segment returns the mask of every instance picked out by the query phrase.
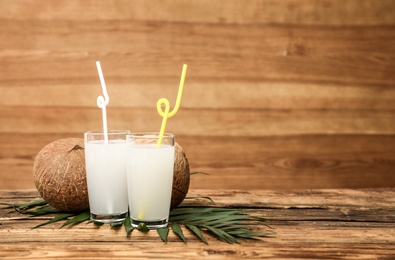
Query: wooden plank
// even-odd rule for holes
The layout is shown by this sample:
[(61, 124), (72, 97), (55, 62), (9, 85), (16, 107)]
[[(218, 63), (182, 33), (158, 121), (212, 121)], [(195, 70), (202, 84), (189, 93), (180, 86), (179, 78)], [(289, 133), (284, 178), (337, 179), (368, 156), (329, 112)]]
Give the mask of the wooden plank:
[(32, 170), (33, 162), (31, 161), (25, 163), (21, 165), (16, 163), (12, 164), (4, 162), (4, 160), (0, 160), (0, 188), (5, 189), (15, 189), (19, 188), (24, 189), (30, 189), (35, 187), (33, 179)]
[[(233, 137), (187, 136), (180, 135), (176, 140), (183, 148), (189, 160), (191, 171), (202, 171), (211, 175), (194, 175), (191, 180), (191, 188), (208, 189), (286, 189), (309, 188), (350, 188), (373, 187), (395, 187), (395, 179), (393, 173), (395, 165), (395, 137), (391, 135), (308, 135), (253, 137)], [(34, 157), (46, 144), (58, 139), (77, 136), (70, 133), (50, 134), (0, 134), (0, 181), (0, 188), (6, 189), (35, 188), (32, 179), (32, 168)]]
[[(1, 247), (2, 251), (0, 255), (4, 259), (13, 259), (17, 258), (34, 259), (37, 255), (39, 257), (65, 259), (69, 258), (88, 259), (94, 258), (101, 259), (149, 258), (166, 257), (173, 259), (196, 259), (204, 257), (206, 259), (223, 259), (227, 258), (234, 259), (246, 258), (251, 259), (303, 259), (307, 258), (320, 259), (359, 259), (368, 258), (391, 259), (395, 252), (390, 244), (380, 244), (375, 248), (367, 242), (362, 245), (357, 243), (353, 244), (349, 243), (345, 245), (338, 243), (332, 243), (328, 245), (308, 243), (304, 244), (300, 243), (289, 243), (285, 245), (279, 245), (268, 242), (264, 242), (257, 245), (244, 244), (240, 245), (224, 245), (210, 246), (206, 248), (200, 245), (181, 245), (178, 243), (176, 247), (163, 245), (158, 245), (152, 246), (153, 241), (147, 242), (138, 241), (132, 245), (118, 242), (106, 242), (98, 248), (97, 244), (92, 242), (88, 242), (81, 244), (71, 244), (63, 241), (59, 244), (37, 243), (30, 243), (27, 245), (19, 244), (15, 245), (9, 244)], [(295, 233), (289, 233), (290, 237)]]
[[(297, 81), (307, 83), (317, 82), (333, 84), (359, 85), (366, 84), (373, 86), (391, 86), (395, 80), (392, 74), (393, 60), (394, 31), (392, 26), (378, 27), (346, 28), (318, 27), (296, 27), (218, 25), (218, 26), (196, 24), (195, 34), (185, 34), (191, 27), (187, 24), (167, 24), (159, 23), (151, 28), (146, 23), (131, 21), (117, 21), (101, 22), (100, 27), (95, 20), (89, 24), (64, 21), (38, 21), (34, 25), (30, 21), (16, 22), (11, 20), (0, 24), (2, 38), (8, 39), (0, 43), (2, 62), (1, 79), (7, 82), (16, 80), (59, 79), (91, 78), (97, 82), (97, 74), (94, 62), (99, 58), (102, 62), (106, 77), (156, 78), (178, 76), (182, 62), (189, 64), (188, 80), (199, 79), (218, 79), (254, 81)], [(38, 45), (38, 49), (30, 48), (34, 44)], [(176, 37), (177, 42), (169, 40)]]
[[(210, 176), (192, 176), (191, 187), (195, 188), (226, 189), (263, 189), (328, 188), (387, 187), (395, 184), (393, 173), (395, 159), (394, 136), (338, 135), (304, 135), (302, 136), (284, 136), (256, 138), (237, 138), (242, 144), (238, 145), (236, 141), (228, 138), (193, 138), (183, 139), (179, 142), (184, 148), (188, 156), (193, 170), (207, 172), (211, 174)], [(208, 147), (202, 151), (197, 151), (192, 148), (197, 147)]]
[[(187, 79), (181, 104), (181, 111), (185, 108), (203, 109), (207, 108), (218, 109), (245, 109), (249, 108), (266, 109), (297, 109), (364, 110), (368, 109), (377, 110), (395, 110), (395, 89), (383, 86), (347, 85), (287, 82), (264, 82), (236, 80), (231, 82), (224, 80), (217, 80), (213, 81), (195, 79), (191, 81)], [(102, 95), (98, 80), (79, 79), (61, 80), (34, 79), (30, 81), (24, 81), (18, 80), (0, 83), (0, 91), (3, 97), (0, 101), (0, 106), (51, 107), (57, 106), (66, 107), (94, 107), (97, 96)], [(122, 78), (110, 78), (106, 80), (111, 101), (108, 107), (141, 108), (149, 108), (154, 109), (158, 100), (162, 97), (166, 97), (170, 102), (171, 106), (174, 106), (178, 88), (178, 74), (174, 73), (174, 79), (157, 77), (148, 79)]]
[[(149, 257), (194, 258), (205, 257), (215, 259), (222, 257), (258, 259), (266, 258), (275, 259), (296, 259), (301, 258), (330, 259), (388, 258), (392, 257), (395, 251), (392, 245), (395, 241), (395, 236), (392, 231), (395, 220), (393, 212), (395, 193), (394, 189), (340, 190), (334, 190), (262, 191), (227, 191), (193, 190), (192, 195), (209, 196), (215, 200), (218, 206), (254, 209), (254, 215), (270, 218), (270, 227), (276, 232), (276, 236), (257, 240), (242, 240), (240, 245), (231, 245), (221, 242), (210, 236), (205, 235), (209, 243), (207, 246), (200, 242), (184, 229), (185, 234), (189, 239), (187, 244), (183, 243), (171, 232), (167, 244), (162, 243), (156, 233), (151, 231), (145, 234), (134, 230), (130, 238), (126, 238), (123, 230), (112, 230), (106, 225), (98, 228), (91, 224), (58, 229), (59, 224), (54, 224), (30, 231), (31, 225), (42, 223), (46, 218), (37, 218), (28, 221), (20, 219), (20, 215), (11, 214), (1, 219), (0, 232), (0, 256), (5, 259), (16, 257), (35, 258), (43, 256), (63, 258), (67, 257), (88, 258), (93, 256), (102, 258)], [(0, 194), (1, 201), (29, 201), (38, 193), (14, 191), (9, 192), (2, 190)], [(208, 202), (204, 200), (187, 202), (191, 205), (201, 205)], [(263, 232), (268, 228), (264, 226), (258, 224), (255, 230)]]
[(41, 0), (36, 1), (34, 5), (28, 0), (3, 0), (0, 5), (0, 18), (7, 19), (29, 20), (33, 19), (48, 20), (62, 19), (83, 21), (96, 20), (108, 20), (125, 19), (160, 21), (165, 20), (175, 22), (195, 22), (241, 24), (255, 23), (274, 24), (286, 24), (295, 23), (308, 24), (355, 25), (368, 24), (373, 25), (394, 23), (395, 19), (392, 12), (395, 6), (392, 0), (350, 0), (346, 2), (339, 0), (331, 1), (297, 0), (287, 0), (279, 2), (274, 0), (246, 1), (241, 4), (236, 0), (213, 3), (209, 0), (192, 0), (187, 2), (180, 0), (153, 0), (148, 2), (139, 0), (126, 1), (128, 0), (101, 2), (95, 2), (94, 6), (90, 2), (76, 1), (72, 3), (65, 1), (50, 2)]
[[(166, 130), (180, 135), (215, 136), (270, 136), (308, 134), (393, 134), (395, 127), (395, 115), (391, 110), (378, 113), (374, 110), (284, 110), (236, 109), (190, 109), (184, 108), (179, 111), (175, 117), (170, 119)], [(71, 107), (67, 108), (59, 107), (4, 107), (0, 108), (0, 132), (7, 133), (48, 133), (65, 132), (82, 135), (84, 131), (95, 129), (102, 129), (102, 123), (100, 108)], [(116, 108), (108, 106), (107, 110), (108, 120), (108, 128), (113, 129), (129, 129), (133, 131), (156, 131), (160, 128), (161, 118), (157, 113), (156, 108)]]
[[(342, 209), (357, 210), (365, 210), (372, 211), (372, 216), (374, 215), (375, 221), (381, 222), (384, 220), (391, 222), (395, 221), (395, 216), (389, 213), (385, 215), (377, 214), (373, 214), (375, 210), (394, 210), (393, 205), (395, 198), (395, 192), (394, 188), (370, 188), (368, 189), (318, 189), (272, 190), (268, 189), (242, 190), (222, 190), (200, 189), (192, 189), (188, 192), (190, 196), (207, 196), (212, 198), (215, 202), (215, 206), (220, 207), (240, 208), (244, 207), (253, 209), (272, 210), (295, 210), (300, 209), (302, 214), (308, 212), (301, 209), (314, 210), (325, 210), (327, 211), (338, 210), (342, 211), (344, 216), (359, 218), (360, 216), (353, 215)], [(18, 189), (14, 190), (8, 190), (0, 189), (0, 199), (8, 203), (25, 203), (40, 198), (37, 190), (22, 190)], [(197, 205), (207, 206), (214, 205), (206, 199), (185, 199), (182, 205), (199, 206)], [(278, 221), (284, 219), (295, 221), (302, 219), (300, 215), (291, 214), (288, 216), (275, 216), (271, 213), (271, 219)], [(338, 220), (338, 216), (333, 216), (332, 220)], [(359, 221), (358, 219), (349, 219)], [(25, 225), (21, 222), (20, 225)]]

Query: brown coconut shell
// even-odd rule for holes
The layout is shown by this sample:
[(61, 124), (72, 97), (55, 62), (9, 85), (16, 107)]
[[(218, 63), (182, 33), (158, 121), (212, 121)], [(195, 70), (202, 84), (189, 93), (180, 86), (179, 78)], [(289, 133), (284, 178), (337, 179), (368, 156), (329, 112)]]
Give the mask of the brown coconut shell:
[(189, 189), (190, 179), (190, 169), (187, 157), (181, 146), (177, 143), (175, 143), (175, 156), (174, 169), (173, 184), (171, 202), (171, 208), (175, 208), (184, 200)]
[(46, 202), (59, 210), (71, 212), (84, 210), (90, 207), (89, 206), (86, 177), (84, 149), (84, 139), (80, 138), (69, 138), (57, 140), (45, 146), (38, 154), (35, 159), (33, 167), (33, 176), (36, 187), (42, 197)]

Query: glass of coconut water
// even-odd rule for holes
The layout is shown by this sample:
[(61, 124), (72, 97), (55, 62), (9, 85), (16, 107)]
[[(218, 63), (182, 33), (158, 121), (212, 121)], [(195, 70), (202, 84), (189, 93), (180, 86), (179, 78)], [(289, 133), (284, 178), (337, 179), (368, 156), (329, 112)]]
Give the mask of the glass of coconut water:
[(132, 133), (127, 136), (128, 153), (127, 164), (127, 179), (129, 203), (129, 210), (132, 227), (138, 227), (139, 224), (143, 223), (150, 229), (155, 229), (167, 226), (168, 222), (170, 208), (174, 167), (174, 134), (166, 133), (161, 136), (155, 132), (149, 133), (145, 132), (143, 133)]
[(101, 131), (89, 131), (84, 133), (85, 149), (85, 158), (89, 203), (91, 215), (91, 220), (98, 222), (106, 223), (121, 222), (126, 218), (128, 210), (128, 200), (126, 178), (126, 167), (127, 147), (126, 136), (131, 132), (126, 130), (116, 130), (104, 133)]

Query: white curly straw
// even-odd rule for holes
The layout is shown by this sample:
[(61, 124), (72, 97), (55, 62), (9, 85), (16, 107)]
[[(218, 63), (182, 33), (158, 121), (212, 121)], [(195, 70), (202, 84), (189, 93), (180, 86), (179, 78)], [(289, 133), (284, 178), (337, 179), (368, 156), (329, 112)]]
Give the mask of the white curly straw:
[(96, 61), (96, 64), (100, 80), (103, 93), (104, 97), (102, 96), (98, 96), (97, 101), (97, 106), (102, 109), (103, 126), (104, 140), (105, 143), (108, 143), (108, 137), (107, 122), (106, 107), (109, 102), (109, 96), (107, 92), (106, 86), (103, 75), (100, 63), (99, 61)]

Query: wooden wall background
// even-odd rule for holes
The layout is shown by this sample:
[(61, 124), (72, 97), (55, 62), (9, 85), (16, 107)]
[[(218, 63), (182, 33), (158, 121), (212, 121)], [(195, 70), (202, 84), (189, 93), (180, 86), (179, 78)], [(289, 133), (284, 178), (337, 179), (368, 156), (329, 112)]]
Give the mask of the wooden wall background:
[(33, 188), (32, 167), (34, 158), (41, 148), (53, 140), (69, 137), (82, 137), (84, 131), (101, 128), (101, 111), (96, 106), (96, 97), (102, 93), (94, 61), (100, 59), (111, 100), (108, 109), (109, 128), (138, 131), (159, 130), (161, 119), (156, 112), (156, 100), (165, 96), (174, 104), (183, 62), (189, 65), (180, 112), (169, 120), (167, 130), (175, 133), (190, 161), (192, 171), (205, 171), (211, 175), (193, 175), (191, 188), (228, 189), (349, 188), (395, 186), (395, 1), (389, 0), (226, 0), (129, 0), (107, 1), (81, 0), (0, 0), (0, 189)]

